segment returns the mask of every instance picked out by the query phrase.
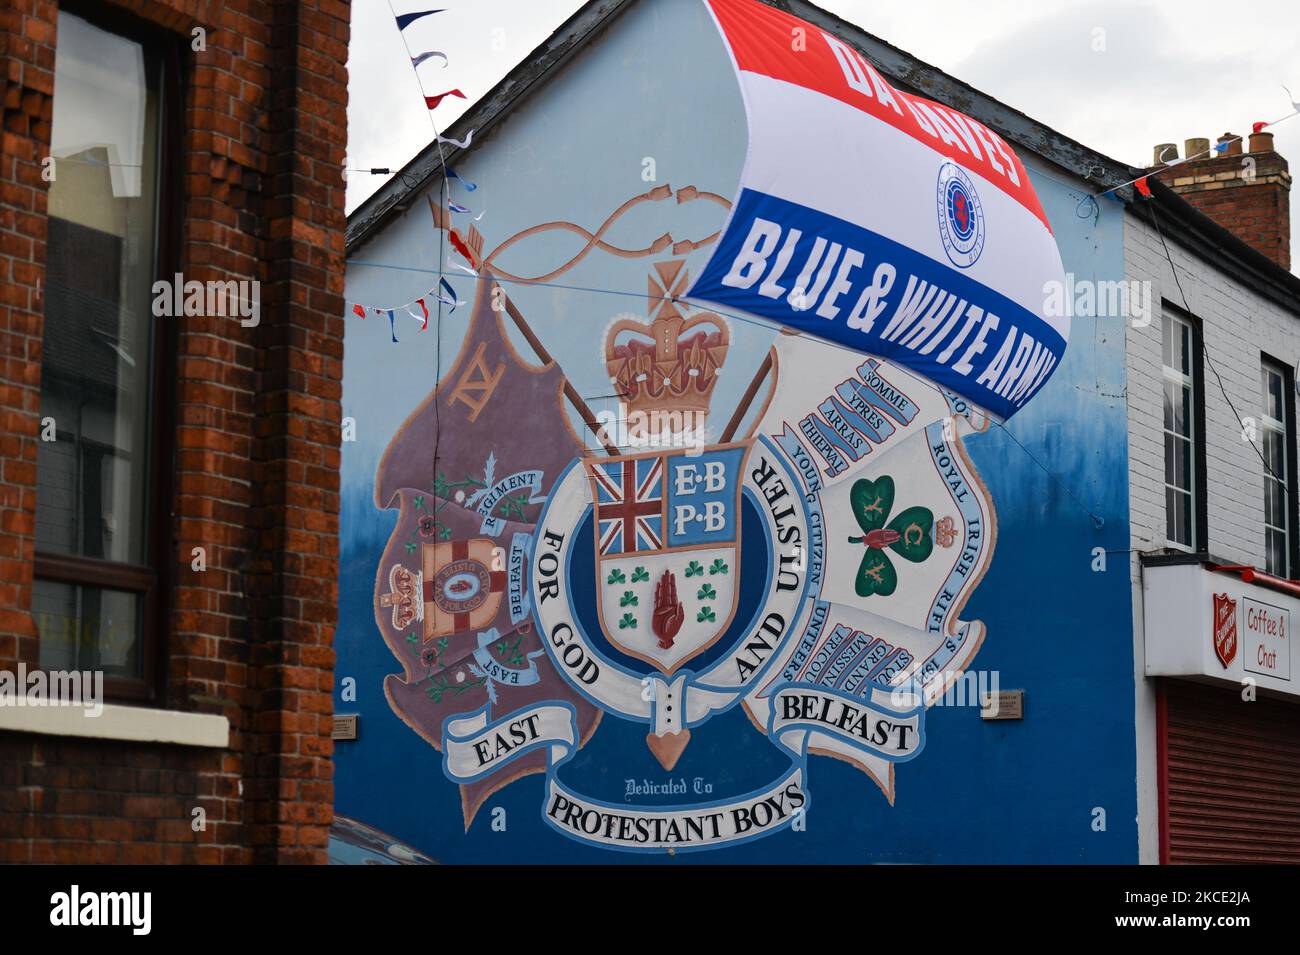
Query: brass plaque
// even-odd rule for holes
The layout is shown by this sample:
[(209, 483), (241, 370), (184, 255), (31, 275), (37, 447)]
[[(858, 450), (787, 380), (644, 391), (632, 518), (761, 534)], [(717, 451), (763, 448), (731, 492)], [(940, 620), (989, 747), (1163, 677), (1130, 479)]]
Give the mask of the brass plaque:
[(332, 736), (333, 740), (357, 740), (358, 730), (359, 714), (350, 715), (335, 715), (333, 719)]
[(981, 718), (987, 720), (1023, 719), (1023, 707), (1024, 689), (1018, 689), (985, 694), (981, 700)]

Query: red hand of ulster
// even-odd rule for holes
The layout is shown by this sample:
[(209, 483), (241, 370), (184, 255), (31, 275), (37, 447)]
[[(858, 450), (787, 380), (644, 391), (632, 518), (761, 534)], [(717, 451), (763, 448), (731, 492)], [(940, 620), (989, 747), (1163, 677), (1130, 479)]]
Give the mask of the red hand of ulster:
[(652, 619), (652, 628), (661, 648), (667, 649), (672, 647), (676, 635), (680, 629), (685, 617), (683, 605), (677, 598), (675, 576), (671, 571), (665, 571), (656, 585), (654, 607)]

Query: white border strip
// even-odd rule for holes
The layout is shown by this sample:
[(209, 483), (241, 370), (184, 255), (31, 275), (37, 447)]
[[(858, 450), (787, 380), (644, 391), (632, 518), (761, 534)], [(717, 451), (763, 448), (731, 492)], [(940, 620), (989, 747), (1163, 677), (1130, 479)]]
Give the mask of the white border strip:
[(0, 706), (0, 731), (26, 732), (52, 735), (216, 748), (228, 748), (230, 732), (229, 721), (224, 716), (139, 707), (105, 704), (99, 716), (88, 716), (86, 708), (75, 706)]

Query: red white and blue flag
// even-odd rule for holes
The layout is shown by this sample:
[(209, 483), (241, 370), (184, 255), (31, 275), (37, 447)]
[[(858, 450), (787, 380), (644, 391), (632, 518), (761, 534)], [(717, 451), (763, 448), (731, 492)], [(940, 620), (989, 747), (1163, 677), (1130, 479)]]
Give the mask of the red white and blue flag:
[(664, 469), (662, 456), (625, 461), (596, 462), (591, 467), (596, 493), (595, 503), (599, 537), (599, 554), (604, 555), (657, 550), (663, 547)]
[(1021, 407), (1043, 386), (1062, 358), (1069, 335), (1069, 316), (1048, 314), (1050, 283), (1065, 281), (1054, 235), (1023, 164), (998, 133), (952, 108), (894, 89), (855, 48), (811, 24), (754, 0), (706, 0), (734, 62), (749, 122), (749, 148), (736, 201), (716, 248), (687, 297), (750, 313), (900, 364), (1005, 419)]

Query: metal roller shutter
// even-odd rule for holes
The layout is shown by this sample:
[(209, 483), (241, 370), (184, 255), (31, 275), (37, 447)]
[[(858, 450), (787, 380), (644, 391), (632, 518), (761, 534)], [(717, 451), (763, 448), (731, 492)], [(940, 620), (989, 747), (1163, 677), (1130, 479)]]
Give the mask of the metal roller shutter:
[(1239, 688), (1216, 687), (1175, 680), (1161, 681), (1160, 731), (1162, 861), (1172, 863), (1222, 863), (1227, 862), (1300, 863), (1300, 706), (1263, 698), (1243, 703)]

